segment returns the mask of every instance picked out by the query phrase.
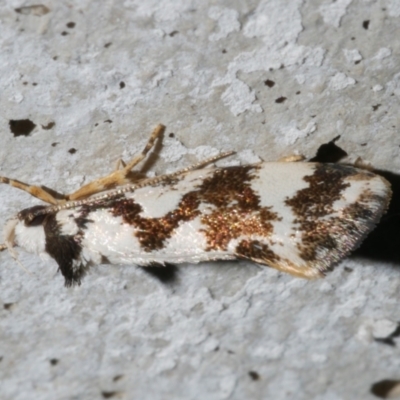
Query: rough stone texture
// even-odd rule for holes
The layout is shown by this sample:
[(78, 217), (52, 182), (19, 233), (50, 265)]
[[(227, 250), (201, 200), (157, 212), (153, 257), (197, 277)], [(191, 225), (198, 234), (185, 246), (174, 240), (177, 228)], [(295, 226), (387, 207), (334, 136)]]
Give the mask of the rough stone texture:
[[(0, 123), (1, 129), (0, 174), (68, 192), (113, 168), (118, 157), (129, 159), (141, 149), (156, 123), (162, 122), (169, 128), (152, 166), (153, 173), (172, 171), (223, 150), (237, 149), (238, 154), (220, 164), (271, 160), (298, 152), (312, 157), (320, 145), (341, 134), (338, 145), (348, 152), (350, 161), (360, 157), (381, 169), (400, 171), (399, 145), (400, 43), (398, 34), (400, 3), (396, 0), (255, 0), (203, 1), (199, 0), (47, 1), (46, 8), (16, 8), (40, 3), (33, 1), (6, 0), (0, 8)], [(19, 260), (32, 274), (25, 273), (6, 251), (0, 255), (0, 390), (2, 399), (92, 399), (105, 398), (150, 399), (375, 399), (369, 388), (377, 381), (400, 378), (400, 357), (396, 332), (400, 318), (400, 272), (396, 263), (369, 257), (347, 259), (322, 281), (308, 282), (245, 262), (179, 266), (175, 280), (165, 283), (137, 268), (104, 265), (92, 270), (80, 287), (65, 289), (54, 262), (43, 262), (28, 254), (19, 253)], [(38, 201), (19, 191), (4, 185), (0, 186), (0, 221)], [(36, 125), (29, 135), (14, 136), (9, 121), (28, 119)]]

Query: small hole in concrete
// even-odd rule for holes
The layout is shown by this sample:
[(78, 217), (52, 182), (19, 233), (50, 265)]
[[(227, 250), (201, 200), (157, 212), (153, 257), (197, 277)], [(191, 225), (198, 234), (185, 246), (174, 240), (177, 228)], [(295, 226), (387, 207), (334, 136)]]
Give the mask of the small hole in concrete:
[(111, 398), (117, 395), (119, 393), (115, 391), (102, 391), (101, 394), (102, 392), (102, 397), (106, 399)]
[(370, 388), (371, 393), (380, 398), (386, 399), (387, 398), (391, 398), (400, 397), (400, 381), (396, 380), (394, 380), (386, 379), (375, 383), (371, 386), (371, 390)]
[(13, 133), (15, 137), (20, 136), (28, 136), (33, 130), (36, 126), (31, 120), (27, 119), (23, 119), (21, 120), (10, 120), (9, 123), (10, 129), (12, 133)]
[(260, 375), (255, 371), (249, 371), (248, 374), (253, 381), (256, 381), (260, 379)]
[(48, 130), (54, 127), (55, 126), (55, 122), (52, 121), (50, 122), (46, 125), (42, 125), (42, 128), (46, 130)]
[(280, 97), (275, 100), (276, 103), (280, 104), (284, 102), (286, 102), (284, 101), (288, 99), (287, 98), (283, 96)]
[(269, 79), (268, 79), (264, 81), (264, 84), (269, 87), (272, 88), (275, 84), (275, 82)]

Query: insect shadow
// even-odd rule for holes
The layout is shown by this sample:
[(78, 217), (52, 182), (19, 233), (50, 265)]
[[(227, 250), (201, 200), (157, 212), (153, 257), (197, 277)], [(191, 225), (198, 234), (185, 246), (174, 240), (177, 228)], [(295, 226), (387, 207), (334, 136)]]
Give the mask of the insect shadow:
[[(400, 266), (400, 175), (391, 172), (375, 169), (371, 171), (383, 177), (390, 183), (392, 190), (392, 198), (387, 212), (382, 218), (375, 229), (369, 234), (356, 251), (350, 257), (357, 258), (363, 258), (371, 260), (386, 262)], [(316, 156), (310, 159), (311, 162), (334, 163), (339, 161), (348, 154), (334, 143), (341, 137), (338, 136), (328, 143), (321, 145), (317, 151)]]
[(374, 230), (370, 233), (357, 250), (353, 253), (353, 257), (361, 257), (386, 262), (400, 266), (400, 175), (391, 172), (380, 170), (373, 170), (373, 172), (384, 177), (390, 183), (392, 190), (392, 198), (387, 212), (382, 218), (380, 222)]

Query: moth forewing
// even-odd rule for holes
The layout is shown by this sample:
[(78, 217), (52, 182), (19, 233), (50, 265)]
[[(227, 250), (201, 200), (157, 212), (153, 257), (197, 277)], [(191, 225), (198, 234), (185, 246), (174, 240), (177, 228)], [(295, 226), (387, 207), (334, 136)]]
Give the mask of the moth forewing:
[[(245, 259), (305, 278), (320, 277), (352, 251), (373, 228), (386, 210), (391, 194), (389, 185), (383, 178), (368, 171), (342, 165), (299, 162), (280, 162), (217, 168), (204, 168), (205, 164), (218, 158), (213, 158), (172, 174), (141, 180), (132, 184), (120, 186), (115, 174), (110, 174), (117, 189), (104, 192), (104, 185), (89, 184), (70, 195), (66, 195), (60, 205), (41, 206), (24, 210), (6, 224), (4, 231), (5, 247), (19, 246), (32, 253), (51, 256), (58, 264), (67, 285), (79, 283), (89, 267), (101, 263), (146, 265), (189, 262), (195, 263), (212, 260)], [(160, 133), (160, 127), (157, 134), (153, 133), (143, 152), (126, 166), (131, 168), (144, 158)], [(106, 182), (105, 177), (93, 182)]]

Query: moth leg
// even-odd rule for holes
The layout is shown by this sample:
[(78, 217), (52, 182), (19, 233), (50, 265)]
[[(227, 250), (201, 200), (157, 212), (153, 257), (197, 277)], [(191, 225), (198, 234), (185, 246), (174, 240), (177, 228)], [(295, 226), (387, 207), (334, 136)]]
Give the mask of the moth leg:
[(277, 162), (297, 162), (305, 160), (307, 158), (303, 155), (292, 155), (288, 156), (285, 156), (278, 159)]
[(122, 160), (124, 159), (118, 159), (116, 165), (115, 170), (117, 171), (121, 169), (124, 169), (126, 167), (126, 163)]
[[(95, 180), (81, 187), (81, 188), (74, 192), (65, 196), (67, 200), (77, 200), (86, 198), (90, 196), (115, 187), (118, 186), (130, 183), (128, 176), (133, 167), (142, 161), (153, 147), (157, 139), (161, 136), (165, 129), (165, 125), (159, 124), (153, 131), (146, 145), (140, 154), (135, 157), (126, 165), (121, 159), (117, 164), (117, 169), (113, 172), (108, 175)], [(122, 165), (122, 169), (118, 169), (121, 165)]]
[(53, 196), (48, 189), (41, 187), (24, 183), (17, 180), (11, 179), (6, 177), (0, 176), (0, 183), (4, 183), (24, 191), (41, 200), (47, 203), (57, 205), (55, 204), (59, 204), (62, 200), (66, 200), (65, 196), (60, 194), (56, 194), (61, 198), (61, 201)]

